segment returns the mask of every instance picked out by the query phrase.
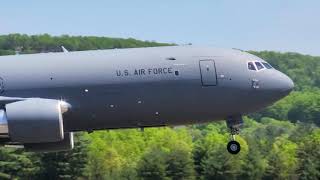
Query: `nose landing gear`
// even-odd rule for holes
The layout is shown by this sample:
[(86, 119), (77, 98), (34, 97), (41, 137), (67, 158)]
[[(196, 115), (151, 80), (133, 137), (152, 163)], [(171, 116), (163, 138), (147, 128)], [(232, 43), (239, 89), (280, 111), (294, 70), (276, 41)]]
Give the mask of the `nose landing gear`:
[(227, 125), (229, 129), (230, 127), (231, 135), (231, 140), (227, 145), (227, 149), (229, 153), (234, 154), (238, 154), (240, 152), (241, 148), (239, 142), (236, 141), (235, 136), (240, 133), (240, 129), (243, 124), (243, 120), (241, 115), (237, 115), (239, 116), (229, 116), (227, 119)]

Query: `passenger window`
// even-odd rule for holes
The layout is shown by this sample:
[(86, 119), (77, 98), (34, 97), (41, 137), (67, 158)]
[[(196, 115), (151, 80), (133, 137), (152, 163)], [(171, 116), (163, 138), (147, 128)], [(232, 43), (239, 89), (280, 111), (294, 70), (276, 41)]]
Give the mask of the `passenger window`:
[(273, 68), (270, 64), (263, 62), (262, 64), (268, 69), (272, 69)]
[(264, 68), (264, 66), (259, 62), (255, 62), (256, 65), (258, 70), (260, 70)]
[(248, 69), (250, 70), (254, 70), (255, 72), (256, 69), (253, 63), (252, 62), (248, 62)]

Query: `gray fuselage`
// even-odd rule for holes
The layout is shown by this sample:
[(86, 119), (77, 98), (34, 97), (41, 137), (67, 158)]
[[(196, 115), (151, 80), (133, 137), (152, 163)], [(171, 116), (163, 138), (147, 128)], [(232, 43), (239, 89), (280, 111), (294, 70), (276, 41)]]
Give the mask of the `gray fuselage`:
[(248, 69), (248, 61), (266, 62), (263, 60), (250, 54), (236, 50), (232, 50), (186, 46), (103, 50), (62, 53), (49, 53), (41, 54), (8, 56), (0, 57), (1, 67), (0, 76), (2, 81), (1, 96), (6, 97), (32, 98), (34, 97), (63, 100), (69, 103), (72, 107), (70, 111), (64, 115), (64, 125), (65, 131), (74, 131), (121, 128), (172, 125), (199, 123), (224, 119), (229, 116), (246, 114), (261, 109), (287, 95), (293, 87), (292, 80), (282, 73), (272, 68), (253, 71)]

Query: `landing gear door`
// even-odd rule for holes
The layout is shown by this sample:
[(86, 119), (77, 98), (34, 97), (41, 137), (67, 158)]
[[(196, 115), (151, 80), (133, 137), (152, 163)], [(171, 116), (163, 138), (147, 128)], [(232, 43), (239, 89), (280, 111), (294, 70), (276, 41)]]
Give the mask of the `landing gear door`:
[(199, 63), (200, 68), (201, 80), (203, 86), (216, 86), (217, 84), (217, 78), (215, 64), (214, 60), (200, 60)]

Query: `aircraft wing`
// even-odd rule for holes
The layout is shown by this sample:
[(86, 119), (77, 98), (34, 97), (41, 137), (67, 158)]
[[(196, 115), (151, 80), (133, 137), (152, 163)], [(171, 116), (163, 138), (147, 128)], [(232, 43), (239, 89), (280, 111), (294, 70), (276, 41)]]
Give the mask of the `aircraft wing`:
[(10, 97), (0, 96), (0, 105), (4, 105), (15, 102), (20, 101), (26, 100), (27, 98), (12, 97)]

